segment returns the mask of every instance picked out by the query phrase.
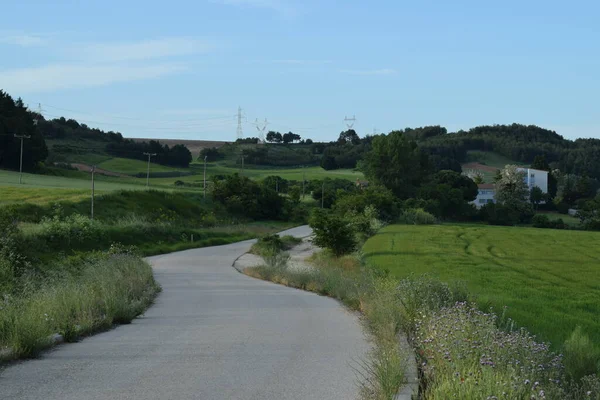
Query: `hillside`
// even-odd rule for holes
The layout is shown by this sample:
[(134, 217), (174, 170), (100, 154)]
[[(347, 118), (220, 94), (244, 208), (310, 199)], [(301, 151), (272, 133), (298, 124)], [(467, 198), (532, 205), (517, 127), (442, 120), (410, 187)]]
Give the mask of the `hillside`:
[(231, 143), (226, 141), (195, 140), (181, 139), (164, 139), (156, 138), (152, 139), (146, 138), (132, 138), (130, 139), (136, 142), (147, 142), (151, 140), (156, 140), (163, 144), (170, 146), (174, 146), (180, 144), (185, 146), (192, 154), (194, 159), (197, 158), (199, 154), (202, 149), (207, 148), (214, 147), (219, 148), (226, 144)]

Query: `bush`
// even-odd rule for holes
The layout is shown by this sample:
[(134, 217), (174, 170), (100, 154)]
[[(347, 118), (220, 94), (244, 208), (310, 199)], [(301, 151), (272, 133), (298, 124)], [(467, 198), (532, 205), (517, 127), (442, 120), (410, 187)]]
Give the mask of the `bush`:
[(565, 229), (568, 227), (561, 218), (555, 220), (551, 220), (545, 215), (541, 214), (537, 214), (532, 218), (533, 227), (540, 228), (561, 229)]
[(585, 376), (600, 373), (599, 365), (600, 359), (600, 351), (583, 331), (578, 325), (564, 345), (564, 357), (563, 361), (568, 375), (575, 381), (578, 381)]
[(41, 288), (25, 297), (15, 297), (0, 304), (0, 348), (6, 347), (12, 350), (14, 357), (31, 357), (52, 344), (49, 339), (52, 334), (59, 333), (68, 341), (76, 340), (80, 336), (109, 327), (114, 323), (128, 323), (147, 308), (160, 288), (155, 282), (150, 266), (137, 256), (113, 253), (95, 256), (84, 262), (77, 273), (57, 281), (49, 281)]
[(416, 209), (408, 209), (403, 211), (399, 219), (399, 222), (402, 223), (414, 225), (428, 225), (436, 223), (436, 218), (431, 214), (422, 209), (418, 208)]
[(336, 256), (341, 256), (354, 251), (357, 245), (354, 231), (348, 222), (343, 218), (320, 209), (316, 209), (309, 220), (309, 224), (313, 231), (315, 237), (313, 241), (317, 246), (328, 249)]
[(533, 216), (532, 222), (534, 227), (539, 228), (546, 228), (549, 226), (550, 222), (549, 218), (546, 215), (540, 214)]

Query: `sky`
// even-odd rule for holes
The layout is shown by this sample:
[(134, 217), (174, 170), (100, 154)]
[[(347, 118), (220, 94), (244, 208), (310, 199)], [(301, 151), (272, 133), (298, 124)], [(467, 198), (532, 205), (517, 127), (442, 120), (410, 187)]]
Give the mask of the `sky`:
[(312, 140), (334, 140), (345, 127), (344, 117), (356, 116), (355, 128), (360, 135), (428, 125), (443, 125), (451, 131), (487, 124), (525, 123), (552, 129), (567, 138), (600, 137), (600, 33), (598, 1), (510, 0), (495, 2), (476, 0), (435, 1), (377, 0), (180, 0), (158, 1), (0, 0), (2, 17), (0, 28), (0, 88), (36, 109), (39, 103), (46, 118), (64, 116), (106, 130), (121, 131), (125, 137), (167, 138), (235, 141), (238, 107), (242, 108), (244, 137), (255, 137), (267, 118), (267, 130), (292, 131)]

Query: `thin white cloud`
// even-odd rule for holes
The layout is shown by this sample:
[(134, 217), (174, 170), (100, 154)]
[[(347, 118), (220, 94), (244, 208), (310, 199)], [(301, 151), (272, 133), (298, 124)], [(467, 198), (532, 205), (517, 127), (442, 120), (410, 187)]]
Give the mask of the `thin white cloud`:
[(212, 0), (213, 3), (217, 3), (226, 5), (242, 7), (247, 8), (255, 8), (268, 9), (280, 13), (284, 15), (289, 16), (293, 15), (297, 13), (298, 9), (292, 5), (288, 1), (282, 0)]
[(73, 55), (89, 60), (100, 62), (115, 62), (153, 59), (189, 55), (206, 52), (214, 48), (213, 44), (203, 40), (192, 38), (176, 37), (127, 43), (105, 43), (88, 45), (82, 48), (72, 48)]
[(0, 88), (15, 93), (22, 93), (43, 92), (76, 88), (101, 86), (121, 82), (135, 81), (156, 78), (181, 72), (187, 69), (183, 64), (163, 64), (132, 66), (128, 65), (97, 65), (55, 64), (40, 67), (5, 70), (0, 70)]
[(164, 115), (175, 116), (209, 116), (213, 116), (218, 119), (229, 117), (234, 115), (235, 111), (235, 108), (230, 109), (204, 108), (188, 108), (186, 109), (169, 109), (160, 111), (160, 114)]
[(9, 35), (5, 36), (0, 36), (0, 43), (5, 44), (14, 45), (24, 47), (31, 47), (44, 45), (48, 42), (46, 39), (40, 36), (34, 35)]
[(313, 60), (293, 59), (284, 59), (280, 60), (273, 60), (269, 62), (277, 64), (300, 65), (315, 65), (330, 64), (333, 62), (330, 60)]
[(392, 69), (387, 68), (383, 69), (361, 70), (341, 70), (340, 72), (352, 75), (362, 75), (366, 76), (371, 75), (392, 75), (396, 73), (396, 70)]

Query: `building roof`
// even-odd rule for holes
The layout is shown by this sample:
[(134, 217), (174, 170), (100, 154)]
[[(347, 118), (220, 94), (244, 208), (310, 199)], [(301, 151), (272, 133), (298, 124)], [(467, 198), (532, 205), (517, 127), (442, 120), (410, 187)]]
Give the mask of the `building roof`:
[(496, 188), (495, 184), (483, 183), (485, 184), (478, 184), (478, 188), (481, 189), (494, 189)]

